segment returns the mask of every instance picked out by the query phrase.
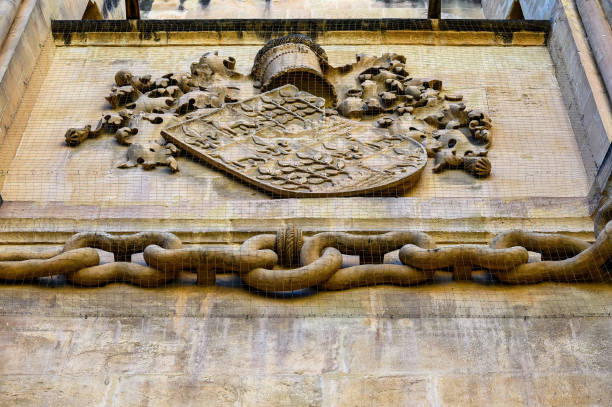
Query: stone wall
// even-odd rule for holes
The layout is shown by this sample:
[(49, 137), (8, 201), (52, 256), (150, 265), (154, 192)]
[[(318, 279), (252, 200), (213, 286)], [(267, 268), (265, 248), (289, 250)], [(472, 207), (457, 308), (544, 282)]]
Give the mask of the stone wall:
[(0, 90), (0, 144), (4, 141), (7, 131), (12, 124), (33, 71), (38, 61), (42, 48), (49, 38), (50, 34), (50, 19), (80, 19), (87, 4), (87, 0), (60, 1), (32, 0), (23, 0), (15, 10), (15, 15), (6, 31), (7, 37), (0, 37)]
[(89, 289), (0, 286), (0, 360), (0, 405), (15, 406), (51, 405), (132, 406), (204, 405), (225, 406), (500, 406), (609, 406), (612, 402), (609, 389), (612, 385), (610, 287), (590, 284), (571, 286), (560, 284), (498, 288), (471, 283), (451, 283), (454, 285), (411, 288), (383, 287), (317, 294), (300, 298), (267, 298), (230, 287), (172, 287), (149, 290), (120, 285)]
[[(356, 53), (398, 52), (408, 57), (408, 70), (417, 77), (436, 76), (451, 92), (462, 93), (468, 106), (489, 111), (493, 121), (493, 145), (488, 153), (494, 169), (491, 178), (480, 180), (458, 170), (434, 175), (429, 162), (418, 185), (399, 198), (372, 197), (366, 198), (275, 199), (220, 172), (184, 157), (179, 157), (180, 173), (172, 174), (162, 167), (151, 171), (117, 168), (126, 158), (126, 149), (109, 136), (93, 139), (76, 148), (66, 147), (63, 136), (67, 128), (95, 124), (108, 105), (106, 101), (116, 70), (127, 68), (140, 75), (149, 73), (158, 76), (168, 72), (184, 71), (205, 52), (217, 50), (223, 55), (236, 57), (238, 71), (247, 72), (260, 45), (220, 46), (112, 47), (63, 46), (50, 50), (43, 59), (48, 61), (49, 69), (31, 83), (40, 85), (40, 92), (28, 98), (22, 109), (31, 113), (23, 116), (0, 150), (6, 175), (0, 178), (1, 192), (7, 202), (3, 217), (7, 230), (68, 232), (103, 222), (105, 228), (118, 232), (133, 232), (149, 229), (165, 218), (165, 227), (177, 233), (250, 233), (274, 231), (286, 222), (294, 223), (310, 232), (334, 229), (346, 231), (389, 230), (410, 227), (434, 233), (445, 241), (453, 235), (456, 242), (468, 235), (484, 243), (502, 228), (525, 228), (538, 231), (571, 233), (589, 239), (593, 230), (585, 199), (591, 185), (581, 158), (581, 147), (576, 142), (546, 47), (379, 45), (324, 45), (332, 64), (338, 66), (354, 61)], [(162, 125), (142, 124), (135, 141), (157, 138)], [(26, 212), (46, 221), (27, 226), (18, 214)], [(223, 235), (223, 239), (242, 239), (244, 235)], [(75, 211), (80, 213), (78, 220), (70, 217)]]
[[(125, 406), (207, 405), (336, 406), (609, 406), (612, 383), (612, 293), (608, 284), (543, 284), (524, 286), (493, 285), (485, 278), (455, 283), (442, 271), (437, 285), (362, 288), (338, 292), (311, 292), (267, 296), (245, 289), (235, 277), (221, 275), (214, 287), (196, 287), (193, 273), (181, 274), (180, 284), (148, 290), (117, 283), (98, 288), (76, 288), (57, 278), (0, 285), (0, 405)], [(380, 53), (383, 49), (407, 54), (411, 73), (439, 75), (447, 86), (464, 94), (469, 104), (486, 108), (494, 118), (493, 179), (474, 181), (452, 171), (435, 179), (429, 171), (417, 188), (402, 198), (380, 197), (318, 200), (274, 200), (198, 163), (181, 160), (181, 179), (165, 173), (124, 172), (115, 168), (124, 151), (116, 149), (112, 137), (88, 141), (76, 151), (62, 144), (66, 127), (95, 122), (117, 69), (128, 66), (138, 73), (160, 74), (185, 68), (203, 52), (215, 48), (235, 57), (244, 71), (260, 46), (56, 47), (48, 38), (49, 16), (80, 17), (87, 2), (37, 2), (3, 81), (4, 90), (0, 159), (2, 194), (7, 200), (0, 209), (0, 245), (40, 247), (61, 243), (78, 229), (132, 232), (143, 230), (173, 230), (187, 243), (237, 242), (257, 231), (272, 231), (290, 220), (312, 233), (323, 230), (375, 231), (416, 229), (429, 231), (439, 243), (487, 242), (494, 233), (512, 228), (563, 233), (592, 239), (592, 224), (586, 199), (596, 167), (594, 156), (605, 147), (603, 125), (586, 128), (580, 118), (586, 112), (603, 124), (592, 90), (575, 91), (593, 79), (575, 18), (560, 9), (549, 47), (382, 45), (326, 44), (332, 63), (340, 63), (360, 50)]]
[[(555, 72), (566, 103), (574, 131), (580, 145), (583, 159), (592, 185), (589, 198), (592, 211), (597, 205), (602, 191), (610, 173), (609, 165), (603, 163), (612, 139), (612, 112), (609, 99), (601, 78), (574, 2), (567, 0), (551, 1), (529, 0), (519, 0), (525, 19), (547, 19), (552, 21), (552, 29), (548, 41), (548, 45), (555, 67)], [(514, 0), (483, 0), (483, 10), (486, 18), (506, 18)]]
[[(9, 128), (12, 124), (42, 50), (50, 36), (51, 19), (66, 20), (79, 20), (83, 15), (89, 0), (66, 0), (62, 1), (44, 0), (24, 0), (15, 2), (5, 2), (16, 6), (6, 9), (6, 15), (0, 22), (0, 143), (2, 143)], [(97, 4), (106, 19), (119, 19), (125, 17), (125, 12), (118, 0), (97, 0)]]

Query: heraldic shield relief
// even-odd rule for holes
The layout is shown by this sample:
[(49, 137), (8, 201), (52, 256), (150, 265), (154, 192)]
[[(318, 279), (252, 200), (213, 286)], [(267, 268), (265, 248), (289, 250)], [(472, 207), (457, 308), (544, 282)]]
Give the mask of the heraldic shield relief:
[[(65, 135), (67, 145), (74, 146), (105, 133), (113, 133), (118, 143), (127, 146), (127, 159), (119, 168), (141, 167), (147, 170), (163, 165), (178, 173), (181, 159), (195, 159), (276, 196), (301, 197), (351, 196), (376, 192), (383, 194), (402, 194), (417, 183), (429, 159), (433, 157), (433, 172), (460, 169), (478, 178), (488, 177), (492, 165), (486, 157), (492, 140), (489, 115), (479, 110), (468, 110), (459, 95), (446, 93), (440, 80), (412, 78), (408, 73), (405, 56), (387, 53), (380, 56), (357, 55), (355, 62), (341, 67), (330, 66), (324, 50), (307, 36), (295, 34), (269, 41), (258, 53), (249, 75), (234, 71), (236, 59), (209, 52), (191, 65), (190, 72), (168, 74), (154, 80), (150, 75), (136, 76), (124, 70), (115, 73), (115, 83), (107, 100), (113, 110), (104, 113), (96, 127), (70, 128)], [(145, 120), (157, 126), (156, 141), (139, 142), (139, 126)], [(176, 158), (181, 152), (189, 158)]]
[(216, 167), (277, 195), (302, 197), (327, 196), (346, 196), (400, 186), (412, 186), (419, 177), (427, 161), (427, 153), (420, 143), (406, 136), (391, 136), (388, 131), (326, 113), (324, 99), (299, 90), (294, 85), (286, 85), (238, 103), (228, 104), (212, 113), (189, 120), (162, 131), (163, 137), (178, 147)]

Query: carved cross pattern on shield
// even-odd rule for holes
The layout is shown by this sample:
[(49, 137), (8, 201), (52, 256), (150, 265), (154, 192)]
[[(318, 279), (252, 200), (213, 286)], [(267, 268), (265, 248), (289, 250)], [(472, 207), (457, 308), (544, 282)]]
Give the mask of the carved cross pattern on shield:
[(286, 85), (241, 102), (228, 104), (212, 113), (187, 120), (162, 131), (163, 137), (180, 148), (211, 165), (256, 186), (279, 196), (298, 197), (350, 196), (376, 191), (395, 193), (415, 185), (427, 161), (427, 154), (423, 145), (408, 137), (393, 135), (386, 129), (365, 123), (344, 119), (332, 113), (326, 115), (325, 100), (299, 90), (294, 85)]

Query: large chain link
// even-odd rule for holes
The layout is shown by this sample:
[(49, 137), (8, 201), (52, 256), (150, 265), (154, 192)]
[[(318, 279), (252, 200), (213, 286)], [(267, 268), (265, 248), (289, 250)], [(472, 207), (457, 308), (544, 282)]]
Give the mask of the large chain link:
[[(61, 249), (41, 251), (18, 249), (0, 249), (0, 280), (23, 281), (55, 275), (66, 275), (68, 282), (83, 286), (98, 286), (113, 282), (125, 282), (144, 287), (154, 287), (169, 283), (182, 271), (196, 272), (198, 285), (215, 285), (217, 273), (238, 273), (245, 284), (255, 289), (268, 292), (294, 291), (314, 287), (324, 290), (337, 290), (381, 284), (410, 285), (433, 281), (436, 271), (451, 271), (455, 280), (471, 279), (472, 271), (487, 270), (500, 281), (513, 284), (534, 283), (545, 281), (611, 281), (611, 274), (605, 266), (612, 258), (612, 221), (602, 228), (593, 244), (571, 237), (514, 230), (497, 235), (489, 246), (465, 245), (438, 247), (430, 236), (422, 232), (392, 232), (374, 235), (358, 235), (336, 232), (325, 232), (306, 238), (299, 229), (289, 226), (274, 234), (255, 235), (239, 246), (184, 246), (175, 234), (163, 232), (145, 232), (128, 235), (115, 235), (97, 232), (78, 233), (71, 237)], [(96, 248), (114, 253), (116, 262), (101, 264)], [(343, 266), (350, 255), (360, 257), (361, 265)], [(131, 255), (142, 252), (146, 265), (131, 262)], [(541, 259), (530, 259), (529, 252), (539, 253)]]

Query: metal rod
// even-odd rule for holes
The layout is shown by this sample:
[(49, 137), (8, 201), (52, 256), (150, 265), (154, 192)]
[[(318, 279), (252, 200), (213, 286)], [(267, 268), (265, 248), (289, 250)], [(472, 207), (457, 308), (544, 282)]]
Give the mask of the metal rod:
[(441, 0), (429, 0), (428, 9), (428, 18), (431, 19), (440, 19), (441, 17)]
[(138, 0), (125, 0), (126, 19), (131, 20), (139, 20), (140, 18), (139, 8), (139, 4)]

